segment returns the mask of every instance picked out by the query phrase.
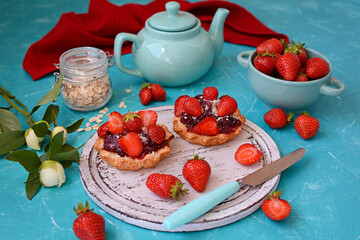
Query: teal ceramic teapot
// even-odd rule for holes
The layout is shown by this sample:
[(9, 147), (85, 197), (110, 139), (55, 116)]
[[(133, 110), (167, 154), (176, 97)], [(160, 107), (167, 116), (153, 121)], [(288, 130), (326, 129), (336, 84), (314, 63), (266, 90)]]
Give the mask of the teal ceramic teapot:
[[(169, 2), (165, 4), (166, 11), (157, 13), (152, 16), (146, 21), (145, 26), (137, 35), (126, 33), (119, 33), (116, 37), (114, 45), (114, 59), (117, 67), (123, 72), (127, 74), (144, 78), (153, 83), (158, 83), (164, 86), (182, 86), (194, 82), (203, 76), (210, 68), (214, 60), (220, 55), (223, 45), (223, 28), (225, 20), (229, 12), (227, 9), (219, 8), (216, 12), (208, 32), (201, 27), (201, 22), (193, 15), (187, 12), (179, 11), (180, 7), (179, 3), (175, 2)], [(121, 50), (122, 46), (125, 41), (133, 41), (132, 54), (136, 68), (132, 69), (124, 66), (121, 60)]]

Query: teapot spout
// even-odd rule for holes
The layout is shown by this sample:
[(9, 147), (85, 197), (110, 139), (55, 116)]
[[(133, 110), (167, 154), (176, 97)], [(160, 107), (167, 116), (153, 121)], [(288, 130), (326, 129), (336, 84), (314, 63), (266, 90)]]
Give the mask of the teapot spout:
[(222, 50), (224, 40), (223, 31), (225, 20), (228, 14), (229, 14), (229, 10), (223, 8), (219, 8), (215, 14), (209, 30), (208, 32), (212, 40), (214, 48), (214, 59), (216, 59), (220, 54)]

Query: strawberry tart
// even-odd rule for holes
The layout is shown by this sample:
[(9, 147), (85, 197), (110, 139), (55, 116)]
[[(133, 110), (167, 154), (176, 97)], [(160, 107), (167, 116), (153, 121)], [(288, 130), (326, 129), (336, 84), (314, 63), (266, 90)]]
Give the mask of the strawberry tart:
[(98, 136), (94, 145), (101, 159), (115, 168), (125, 170), (137, 170), (143, 167), (148, 168), (152, 167), (168, 154), (170, 151), (169, 143), (174, 138), (173, 134), (169, 132), (168, 128), (164, 125), (157, 125), (157, 112), (150, 110), (147, 110), (134, 113), (129, 113), (122, 115), (115, 111), (110, 114), (107, 122), (101, 125), (97, 132)]
[(241, 133), (241, 127), (246, 121), (245, 117), (241, 114), (235, 99), (227, 95), (222, 96), (218, 99), (218, 90), (214, 87), (207, 87), (203, 90), (203, 94), (192, 97), (185, 95), (179, 97), (175, 103), (173, 123), (173, 128), (176, 133), (189, 142), (200, 145), (216, 145), (224, 143), (230, 140)]

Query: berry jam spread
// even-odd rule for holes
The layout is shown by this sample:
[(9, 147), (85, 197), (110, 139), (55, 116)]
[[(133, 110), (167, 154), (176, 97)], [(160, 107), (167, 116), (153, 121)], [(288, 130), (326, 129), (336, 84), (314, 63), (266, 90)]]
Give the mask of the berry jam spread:
[(180, 121), (187, 127), (187, 131), (192, 131), (195, 125), (199, 123), (200, 121), (209, 116), (214, 117), (217, 121), (219, 129), (219, 133), (223, 133), (225, 134), (233, 132), (241, 125), (241, 123), (240, 119), (235, 118), (233, 115), (229, 115), (221, 117), (218, 116), (217, 111), (220, 100), (221, 99), (211, 100), (207, 100), (203, 99), (202, 95), (197, 95), (195, 98), (199, 101), (202, 107), (203, 111), (201, 116), (199, 117), (194, 117), (184, 112), (181, 114)]
[[(160, 149), (167, 145), (168, 145), (170, 139), (166, 140), (159, 144), (155, 143), (149, 136), (146, 131), (142, 130), (139, 134), (141, 140), (143, 144), (143, 150), (141, 154), (137, 157), (135, 158), (140, 159), (146, 157), (144, 156), (150, 153), (155, 152)], [(104, 139), (104, 150), (111, 152), (117, 153), (118, 155), (122, 157), (127, 157), (126, 153), (122, 150), (119, 144), (119, 140), (122, 136), (127, 134), (129, 132), (125, 131), (121, 134), (115, 134), (108, 131)]]

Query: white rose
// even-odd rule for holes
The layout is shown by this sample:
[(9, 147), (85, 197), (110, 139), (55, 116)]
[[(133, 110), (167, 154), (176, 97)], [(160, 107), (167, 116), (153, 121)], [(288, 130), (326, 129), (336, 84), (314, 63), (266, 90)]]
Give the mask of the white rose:
[(54, 138), (52, 137), (55, 136), (57, 133), (62, 132), (63, 132), (63, 146), (66, 142), (67, 138), (67, 129), (66, 131), (65, 127), (61, 126), (56, 126), (58, 127), (55, 127), (52, 131), (50, 135), (50, 138)]
[(59, 187), (64, 183), (66, 179), (65, 172), (63, 167), (59, 162), (51, 160), (46, 160), (41, 164), (39, 169), (40, 175), (40, 181), (43, 186), (48, 187), (56, 186)]

